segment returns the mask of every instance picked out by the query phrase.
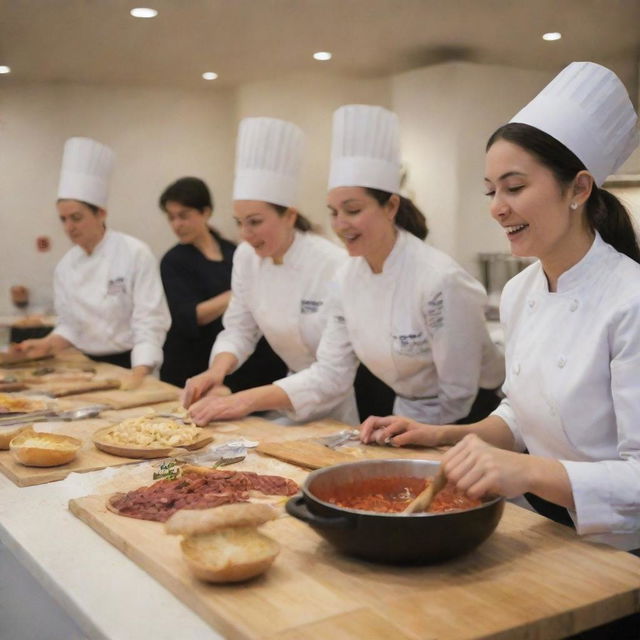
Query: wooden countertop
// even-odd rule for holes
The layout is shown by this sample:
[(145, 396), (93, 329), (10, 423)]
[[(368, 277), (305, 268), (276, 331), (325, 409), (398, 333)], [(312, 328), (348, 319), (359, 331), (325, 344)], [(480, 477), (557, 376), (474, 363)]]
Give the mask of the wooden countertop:
[[(104, 511), (100, 499), (85, 496), (104, 494), (114, 482), (144, 484), (139, 478), (150, 474), (148, 463), (68, 476), (65, 480), (21, 489), (0, 475), (0, 541), (22, 562), (90, 638), (174, 640), (178, 637), (217, 639), (221, 637), (285, 639), (354, 638), (375, 639), (458, 638), (558, 638), (640, 610), (640, 559), (621, 552), (580, 541), (573, 531), (510, 504), (494, 536), (469, 556), (436, 567), (402, 568), (371, 564), (339, 555), (306, 525), (287, 516), (268, 525), (285, 549), (270, 572), (256, 582), (230, 587), (216, 587), (197, 582), (188, 573), (177, 555), (177, 539), (163, 533), (159, 524), (120, 518)], [(330, 432), (340, 425), (324, 421), (312, 427), (286, 427), (251, 419), (217, 427), (222, 439), (241, 434), (262, 440), (294, 442)], [(110, 529), (109, 543), (65, 508), (70, 499), (94, 521), (96, 530)], [(253, 454), (263, 474), (286, 463)], [(139, 408), (112, 412), (123, 417), (135, 414)], [(140, 536), (154, 542), (145, 549)], [(299, 480), (307, 471), (296, 467)], [(137, 554), (134, 564), (126, 555)]]

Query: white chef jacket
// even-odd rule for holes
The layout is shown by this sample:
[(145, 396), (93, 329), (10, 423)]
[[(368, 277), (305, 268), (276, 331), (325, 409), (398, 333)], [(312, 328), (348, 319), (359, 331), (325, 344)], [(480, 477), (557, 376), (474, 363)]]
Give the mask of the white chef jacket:
[(103, 238), (90, 255), (77, 245), (66, 253), (56, 267), (54, 275), (54, 303), (58, 320), (54, 333), (62, 336), (80, 350), (90, 355), (101, 355), (131, 351), (132, 366), (146, 365), (154, 369), (162, 363), (163, 356), (162, 347), (171, 321), (156, 260), (147, 245), (134, 237), (107, 229)]
[[(271, 347), (293, 372), (305, 369), (315, 361), (317, 348), (328, 317), (326, 305), (330, 284), (336, 270), (347, 258), (346, 251), (331, 242), (312, 233), (304, 233), (296, 230), (293, 242), (283, 257), (283, 264), (275, 264), (271, 258), (260, 258), (247, 242), (240, 243), (234, 254), (232, 276), (232, 299), (223, 318), (224, 329), (217, 337), (211, 352), (211, 362), (218, 353), (231, 353), (238, 359), (238, 367), (252, 354), (261, 335), (264, 335)], [(305, 420), (326, 415), (350, 424), (359, 424), (351, 380), (338, 394), (324, 398), (305, 415)]]
[(556, 293), (549, 293), (546, 277), (539, 263), (533, 264), (507, 283), (502, 295), (501, 316), (506, 332), (507, 377), (504, 389), (507, 397), (494, 413), (504, 419), (512, 430), (520, 451), (526, 447), (531, 454), (560, 460), (569, 475), (576, 509), (570, 514), (580, 535), (627, 550), (640, 547), (640, 265), (617, 251), (597, 235), (591, 249), (580, 262), (560, 276)]
[(432, 424), (450, 423), (467, 416), (480, 387), (491, 389), (500, 386), (504, 378), (504, 364), (502, 356), (489, 337), (485, 324), (484, 309), (487, 299), (483, 287), (460, 267), (453, 259), (402, 229), (397, 229), (397, 240), (380, 274), (373, 273), (363, 257), (350, 258), (336, 275), (337, 289), (331, 301), (332, 315), (319, 346), (317, 360), (309, 369), (277, 382), (289, 396), (297, 415), (303, 416), (325, 398), (341, 393), (353, 380), (359, 360), (373, 373), (397, 393), (393, 412)]

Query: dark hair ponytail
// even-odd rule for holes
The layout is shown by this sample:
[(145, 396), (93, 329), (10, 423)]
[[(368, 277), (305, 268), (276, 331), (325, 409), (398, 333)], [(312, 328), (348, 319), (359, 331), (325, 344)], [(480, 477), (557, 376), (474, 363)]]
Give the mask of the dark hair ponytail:
[[(297, 212), (297, 216), (294, 225), (295, 228), (303, 232), (307, 232), (313, 229), (311, 222), (303, 215), (299, 212)], [(271, 203), (267, 203), (274, 208), (279, 215), (283, 215), (289, 207), (284, 206)]]
[[(587, 170), (581, 160), (570, 150), (550, 135), (532, 126), (520, 123), (510, 123), (499, 128), (490, 138), (486, 147), (487, 152), (496, 141), (503, 139), (519, 146), (533, 155), (552, 172), (563, 188), (569, 185), (580, 171)], [(621, 253), (640, 263), (640, 249), (631, 216), (616, 196), (594, 184), (592, 191), (585, 205), (586, 218), (591, 230), (598, 231), (604, 241), (611, 245)]]
[[(428, 236), (428, 228), (425, 216), (411, 200), (399, 195), (400, 203), (395, 219), (395, 224), (423, 240)], [(381, 205), (385, 205), (389, 200), (393, 194), (382, 190), (365, 187), (365, 191), (370, 195)]]

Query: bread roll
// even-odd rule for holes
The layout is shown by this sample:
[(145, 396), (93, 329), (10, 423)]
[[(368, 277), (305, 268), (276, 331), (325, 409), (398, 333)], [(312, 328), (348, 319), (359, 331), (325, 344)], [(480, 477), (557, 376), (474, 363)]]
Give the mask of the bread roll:
[(166, 532), (172, 534), (196, 535), (210, 533), (223, 528), (232, 527), (256, 527), (277, 517), (277, 511), (267, 504), (237, 503), (206, 509), (179, 510), (170, 517), (165, 524)]
[(271, 566), (280, 549), (279, 544), (267, 536), (259, 532), (256, 527), (277, 517), (277, 512), (271, 506), (264, 504), (241, 503), (200, 510), (181, 510), (172, 515), (164, 525), (168, 533), (186, 535), (181, 544), (182, 552), (189, 567), (196, 577), (209, 582), (236, 582), (246, 580), (262, 574)]
[(36, 432), (32, 429), (26, 429), (12, 439), (10, 443), (10, 449), (13, 456), (17, 461), (27, 466), (48, 467), (66, 464), (75, 458), (82, 442), (75, 438), (69, 436), (57, 434)]
[(0, 450), (9, 450), (9, 444), (11, 440), (24, 430), (32, 428), (32, 424), (20, 424), (22, 425), (10, 426), (0, 426)]
[(182, 540), (181, 546), (186, 562), (195, 576), (205, 581), (218, 583), (244, 581), (264, 573), (272, 564), (280, 549), (279, 544), (253, 527), (229, 527), (212, 533), (189, 536)]

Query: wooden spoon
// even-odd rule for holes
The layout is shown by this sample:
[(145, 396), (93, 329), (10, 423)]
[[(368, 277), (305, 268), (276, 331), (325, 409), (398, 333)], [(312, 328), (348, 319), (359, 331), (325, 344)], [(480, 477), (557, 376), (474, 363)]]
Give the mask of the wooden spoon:
[(440, 490), (446, 486), (447, 480), (441, 466), (438, 470), (431, 483), (429, 483), (425, 489), (415, 497), (403, 511), (402, 513), (408, 515), (420, 511), (426, 511), (436, 495)]

